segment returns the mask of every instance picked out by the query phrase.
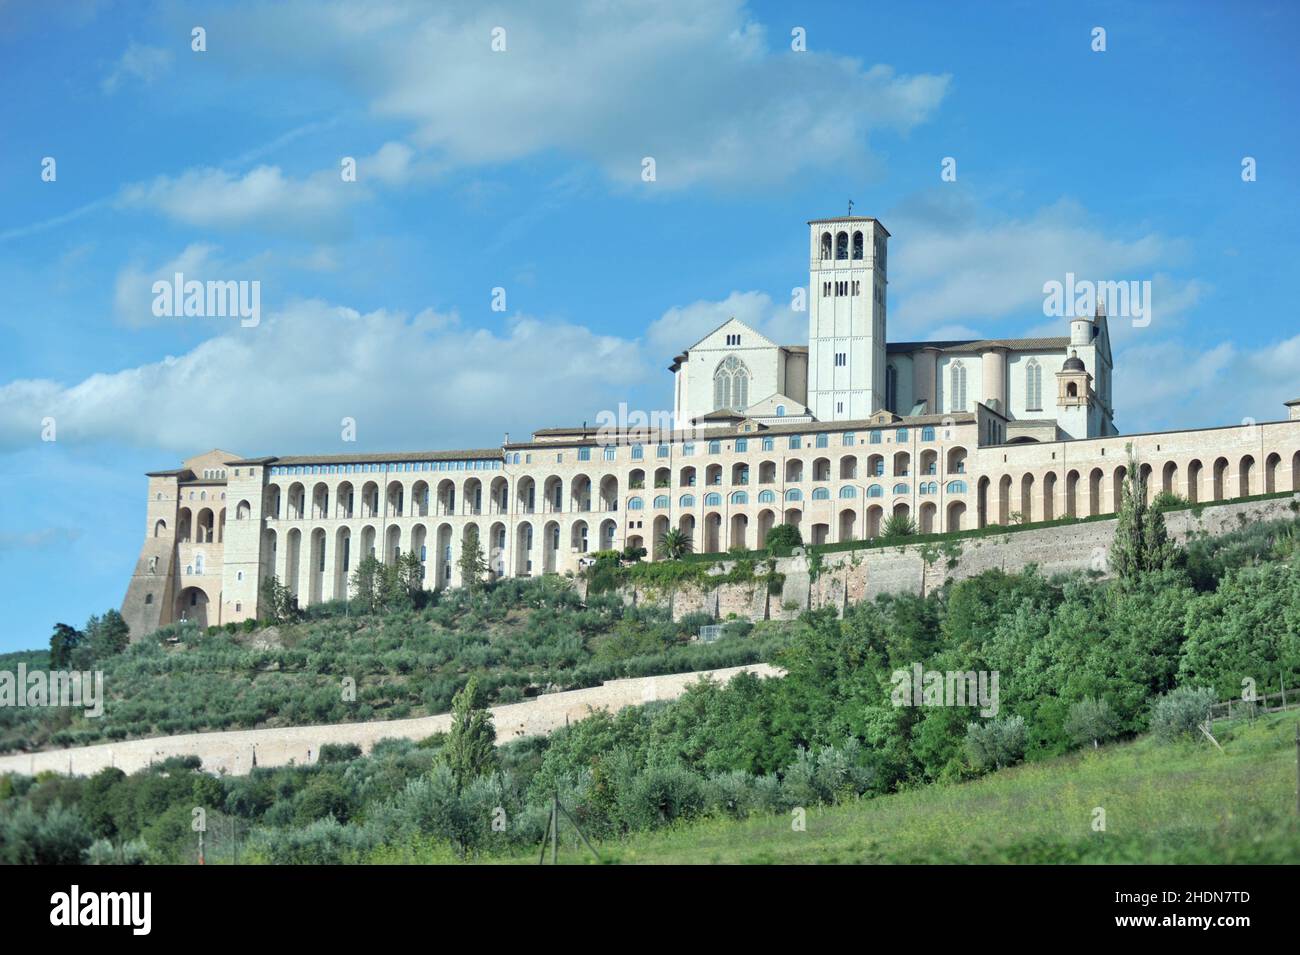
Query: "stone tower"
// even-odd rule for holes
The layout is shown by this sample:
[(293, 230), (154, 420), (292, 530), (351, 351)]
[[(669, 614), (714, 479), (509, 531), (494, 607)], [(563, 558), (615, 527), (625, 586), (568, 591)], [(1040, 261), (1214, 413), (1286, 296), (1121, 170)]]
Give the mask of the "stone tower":
[(819, 421), (862, 419), (885, 406), (886, 350), (886, 257), (889, 232), (872, 217), (847, 216), (809, 221), (810, 252), (808, 406)]

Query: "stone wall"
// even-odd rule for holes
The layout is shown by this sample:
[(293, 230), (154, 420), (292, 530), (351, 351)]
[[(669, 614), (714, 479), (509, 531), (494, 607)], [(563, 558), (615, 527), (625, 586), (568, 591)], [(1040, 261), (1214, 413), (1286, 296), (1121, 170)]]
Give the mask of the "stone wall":
[[(943, 586), (948, 579), (959, 581), (995, 568), (1014, 573), (1033, 563), (1046, 575), (1081, 571), (1107, 573), (1116, 522), (1114, 518), (958, 540), (944, 544), (919, 544), (874, 548), (826, 555), (814, 582), (806, 556), (778, 559), (776, 570), (786, 576), (781, 597), (773, 596), (768, 607), (770, 619), (787, 619), (810, 607), (837, 606), (890, 593), (925, 594)], [(1293, 516), (1292, 504), (1300, 501), (1300, 494), (1265, 500), (1218, 504), (1166, 513), (1166, 525), (1172, 537), (1184, 542), (1192, 533), (1218, 535), (1247, 524)], [(763, 586), (756, 584), (726, 584), (713, 589), (683, 588), (671, 597), (674, 619), (702, 609), (724, 620), (731, 614), (752, 620), (764, 619)], [(639, 603), (654, 598), (667, 602), (667, 596), (636, 592)]]
[[(450, 714), (413, 719), (215, 732), (150, 738), (33, 753), (0, 756), (0, 773), (34, 774), (45, 771), (86, 776), (110, 766), (131, 773), (172, 756), (199, 755), (205, 771), (235, 775), (246, 775), (254, 765), (264, 767), (314, 763), (323, 744), (357, 744), (366, 753), (381, 739), (396, 738), (419, 740), (450, 729)], [(522, 703), (492, 707), (499, 745), (526, 736), (542, 735), (585, 718), (599, 708), (615, 712), (627, 706), (672, 699), (683, 694), (687, 686), (705, 677), (725, 683), (741, 671), (767, 678), (780, 672), (764, 663), (707, 671), (610, 681), (598, 687), (544, 695)]]

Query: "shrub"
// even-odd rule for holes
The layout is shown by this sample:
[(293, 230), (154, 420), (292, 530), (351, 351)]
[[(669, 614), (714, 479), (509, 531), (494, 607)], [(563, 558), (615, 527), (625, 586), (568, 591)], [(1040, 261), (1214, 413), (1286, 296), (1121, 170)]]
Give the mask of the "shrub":
[(703, 812), (706, 806), (705, 788), (700, 777), (679, 765), (650, 767), (635, 778), (623, 800), (622, 813), (625, 823), (631, 828), (653, 828), (671, 823), (679, 819), (689, 819)]
[(1200, 732), (1199, 727), (1209, 720), (1210, 709), (1217, 701), (1215, 692), (1208, 688), (1179, 687), (1160, 696), (1152, 704), (1149, 728), (1157, 737), (1168, 741), (1196, 735)]
[(1096, 749), (1101, 741), (1113, 738), (1120, 732), (1121, 722), (1119, 717), (1104, 699), (1087, 698), (1072, 704), (1064, 726), (1064, 731), (1075, 744), (1084, 745), (1091, 742)]
[(67, 865), (80, 864), (93, 841), (91, 832), (78, 814), (56, 802), (47, 808), (43, 814), (37, 812), (30, 803), (25, 803), (7, 818), (0, 818), (0, 862), (19, 865)]
[(764, 544), (766, 549), (770, 551), (783, 551), (792, 548), (802, 546), (803, 542), (801, 532), (797, 526), (785, 524), (773, 526), (768, 532)]
[(361, 757), (362, 751), (359, 745), (352, 743), (342, 744), (324, 744), (319, 751), (318, 764), (346, 763)]
[(1026, 727), (1022, 717), (1015, 716), (1008, 718), (999, 718), (983, 722), (972, 722), (967, 725), (966, 747), (968, 756), (974, 768), (984, 771), (994, 768), (1000, 769), (1013, 764), (1023, 757), (1026, 745)]

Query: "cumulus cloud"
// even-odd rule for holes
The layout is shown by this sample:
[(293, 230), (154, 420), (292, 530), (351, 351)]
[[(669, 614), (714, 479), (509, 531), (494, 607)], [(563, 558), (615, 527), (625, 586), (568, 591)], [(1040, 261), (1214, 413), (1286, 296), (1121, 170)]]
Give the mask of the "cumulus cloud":
[(1153, 233), (1126, 236), (1097, 222), (1078, 204), (1065, 199), (1019, 218), (997, 214), (960, 194), (933, 193), (911, 199), (889, 214), (888, 228), (907, 239), (891, 246), (890, 285), (890, 334), (892, 339), (936, 337), (932, 331), (942, 325), (982, 328), (985, 335), (1004, 333), (990, 327), (1011, 318), (1021, 323), (1011, 333), (1025, 332), (1024, 323), (1034, 322), (1034, 334), (1065, 334), (1065, 321), (1047, 319), (1043, 313), (1043, 283), (1064, 280), (1067, 272), (1092, 281), (1151, 280), (1158, 315), (1170, 320), (1200, 299), (1204, 285), (1174, 277), (1168, 270), (1187, 253), (1183, 241)]
[[(415, 144), (453, 165), (495, 164), (553, 151), (590, 160), (615, 182), (640, 183), (644, 156), (656, 159), (658, 188), (675, 189), (697, 184), (750, 185), (783, 180), (804, 169), (866, 163), (868, 135), (880, 130), (906, 131), (932, 117), (950, 85), (947, 75), (898, 75), (889, 67), (820, 51), (814, 37), (809, 52), (792, 53), (788, 33), (768, 37), (737, 0), (715, 4), (671, 0), (645, 5), (599, 2), (509, 6), (465, 0), (434, 5), (396, 0), (366, 4), (310, 1), (275, 5), (245, 5), (227, 14), (247, 39), (228, 54), (240, 70), (286, 68), (347, 76), (377, 115), (410, 123)], [(493, 31), (499, 29), (505, 50), (492, 50)]]
[(350, 203), (361, 197), (359, 184), (343, 182), (337, 170), (325, 170), (303, 178), (287, 177), (279, 167), (261, 165), (241, 175), (215, 168), (190, 169), (178, 176), (160, 176), (149, 182), (124, 187), (118, 201), (122, 207), (149, 209), (188, 226), (225, 230), (255, 228), (278, 234), (310, 233), (317, 236), (339, 234), (346, 227), (346, 213)]
[(733, 291), (726, 299), (719, 301), (700, 300), (690, 304), (671, 308), (649, 326), (645, 337), (657, 357), (667, 361), (729, 319), (735, 317), (778, 344), (808, 344), (808, 313), (792, 311), (789, 303), (775, 303), (768, 294), (757, 291)]
[(363, 313), (314, 301), (300, 303), (265, 317), (258, 328), (242, 328), (232, 319), (200, 319), (230, 326), (183, 355), (69, 384), (46, 379), (22, 379), (0, 387), (0, 446), (12, 450), (38, 441), (42, 418), (54, 417), (59, 443), (110, 442), (189, 455), (200, 447), (223, 447), (242, 454), (347, 451), (357, 446), (341, 443), (341, 418), (356, 418), (359, 440), (368, 448), (494, 446), (511, 426), (521, 438), (527, 428), (594, 421), (598, 409), (631, 397), (631, 391), (646, 382), (649, 366), (633, 341), (597, 334), (579, 326), (518, 315), (498, 331), (470, 328), (454, 316), (426, 311), (412, 317), (385, 311)]
[(1135, 341), (1116, 355), (1115, 400), (1121, 431), (1140, 431), (1236, 424), (1248, 418), (1257, 421), (1277, 420), (1286, 416), (1283, 402), (1300, 396), (1300, 334), (1254, 348), (1242, 348), (1227, 341), (1203, 350), (1178, 341)]

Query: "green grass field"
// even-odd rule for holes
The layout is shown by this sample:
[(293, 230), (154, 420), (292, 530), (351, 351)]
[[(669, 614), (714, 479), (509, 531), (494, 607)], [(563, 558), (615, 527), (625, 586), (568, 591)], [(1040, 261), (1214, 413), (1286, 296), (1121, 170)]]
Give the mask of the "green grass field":
[[(782, 863), (1300, 863), (1300, 822), (1296, 802), (1296, 727), (1300, 712), (1292, 711), (1248, 722), (1218, 723), (1215, 731), (1225, 751), (1221, 753), (1207, 741), (1164, 744), (1148, 738), (1004, 770), (973, 782), (924, 788), (847, 805), (807, 811), (805, 832), (793, 831), (791, 817), (768, 817), (734, 821), (713, 819), (596, 845), (605, 861), (627, 864)], [(589, 852), (565, 838), (560, 862), (592, 862)], [(1105, 809), (1105, 832), (1093, 831), (1094, 809)], [(512, 861), (536, 863), (536, 853)]]

